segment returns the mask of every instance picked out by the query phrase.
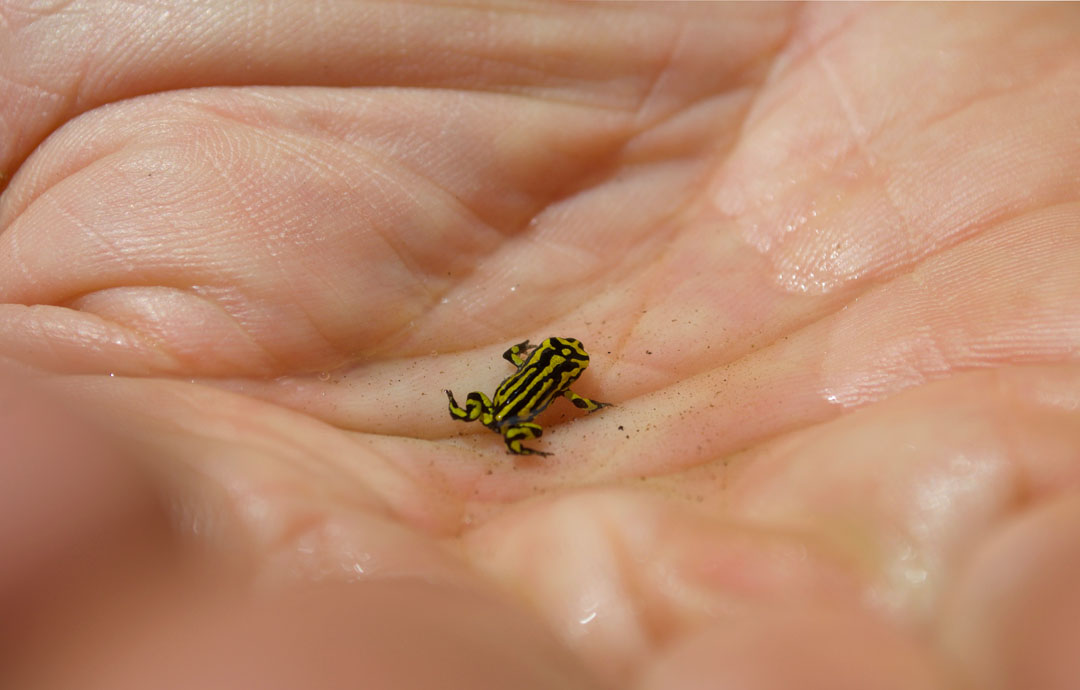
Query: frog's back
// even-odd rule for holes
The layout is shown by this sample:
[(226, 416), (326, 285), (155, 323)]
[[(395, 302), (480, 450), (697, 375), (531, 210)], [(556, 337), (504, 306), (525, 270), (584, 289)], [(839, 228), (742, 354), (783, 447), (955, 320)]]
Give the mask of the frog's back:
[(573, 338), (546, 338), (532, 353), (519, 369), (500, 384), (492, 400), (496, 425), (503, 426), (531, 420), (539, 414), (557, 397), (563, 394), (588, 366), (589, 358), (580, 341)]

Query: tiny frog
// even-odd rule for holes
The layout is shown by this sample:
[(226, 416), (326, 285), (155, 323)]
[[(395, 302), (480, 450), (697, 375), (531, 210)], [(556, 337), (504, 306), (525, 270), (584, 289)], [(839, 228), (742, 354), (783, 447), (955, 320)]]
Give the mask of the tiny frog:
[(478, 420), (486, 427), (502, 435), (511, 454), (551, 456), (551, 454), (522, 446), (523, 441), (540, 438), (543, 432), (541, 426), (531, 421), (559, 396), (567, 397), (576, 407), (593, 412), (610, 404), (589, 400), (568, 389), (589, 365), (589, 356), (579, 340), (572, 338), (549, 337), (536, 346), (530, 347), (529, 341), (518, 343), (507, 350), (502, 357), (517, 367), (516, 371), (500, 383), (491, 400), (481, 392), (468, 393), (464, 408), (459, 406), (450, 390), (445, 390), (449, 401), (449, 411), (452, 419), (469, 422)]

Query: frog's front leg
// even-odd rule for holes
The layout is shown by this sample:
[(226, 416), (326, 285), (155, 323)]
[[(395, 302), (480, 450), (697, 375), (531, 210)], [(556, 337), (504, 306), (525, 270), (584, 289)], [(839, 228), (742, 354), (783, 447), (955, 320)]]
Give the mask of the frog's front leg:
[(529, 422), (521, 422), (502, 429), (503, 436), (510, 453), (517, 455), (535, 455), (548, 456), (552, 454), (521, 446), (524, 441), (541, 437), (543, 433), (542, 426)]
[(490, 426), (493, 421), (492, 403), (486, 395), (480, 392), (473, 392), (468, 394), (464, 408), (458, 405), (450, 390), (445, 390), (449, 403), (449, 411), (452, 419), (470, 422), (479, 419), (483, 425)]
[(591, 413), (601, 408), (611, 406), (611, 404), (592, 400), (579, 395), (567, 389), (563, 395), (578, 408), (587, 410)]
[(511, 347), (503, 353), (503, 358), (510, 362), (519, 369), (525, 361), (521, 355), (529, 349), (531, 348), (528, 339)]

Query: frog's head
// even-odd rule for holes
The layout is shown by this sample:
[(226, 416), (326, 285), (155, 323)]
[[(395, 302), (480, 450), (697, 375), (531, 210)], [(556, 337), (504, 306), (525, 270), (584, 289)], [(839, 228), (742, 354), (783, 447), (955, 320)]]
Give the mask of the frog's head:
[(581, 342), (577, 338), (551, 337), (544, 341), (543, 345), (551, 348), (558, 354), (577, 365), (582, 371), (589, 365), (589, 355), (585, 350)]

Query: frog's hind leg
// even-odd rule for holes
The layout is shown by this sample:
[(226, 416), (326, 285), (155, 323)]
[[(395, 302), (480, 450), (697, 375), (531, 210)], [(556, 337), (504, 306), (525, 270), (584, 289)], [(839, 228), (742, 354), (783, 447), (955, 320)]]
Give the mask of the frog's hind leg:
[(479, 420), (486, 426), (490, 426), (493, 420), (492, 405), (486, 394), (478, 392), (468, 394), (464, 408), (458, 405), (450, 390), (445, 390), (449, 403), (449, 412), (452, 419), (469, 422)]
[(594, 401), (567, 390), (562, 394), (578, 408), (593, 412), (604, 407), (612, 406), (611, 404), (602, 402)]
[(530, 349), (530, 344), (528, 340), (526, 340), (511, 347), (503, 353), (503, 358), (510, 362), (516, 367), (520, 368), (524, 362), (523, 353)]
[(517, 455), (531, 455), (550, 456), (550, 453), (524, 447), (522, 443), (528, 440), (541, 438), (543, 431), (539, 424), (527, 422), (522, 422), (502, 429), (506, 444), (510, 453)]

